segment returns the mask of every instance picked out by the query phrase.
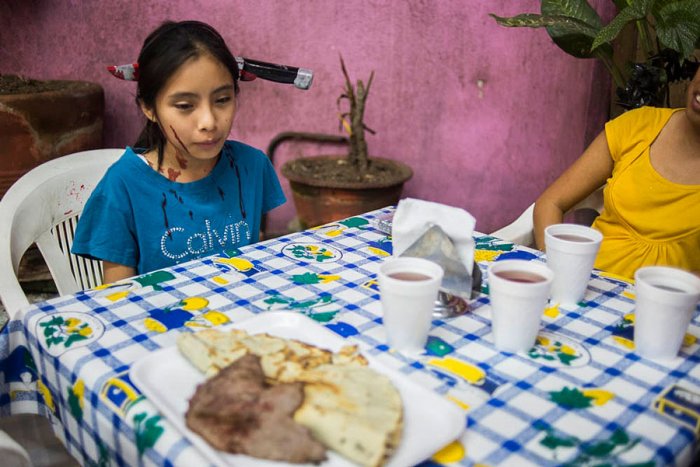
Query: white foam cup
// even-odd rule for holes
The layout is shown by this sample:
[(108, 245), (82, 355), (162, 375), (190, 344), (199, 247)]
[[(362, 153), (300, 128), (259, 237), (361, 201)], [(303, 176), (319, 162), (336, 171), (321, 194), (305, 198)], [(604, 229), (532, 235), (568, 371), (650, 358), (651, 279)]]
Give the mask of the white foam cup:
[(497, 349), (510, 352), (525, 352), (530, 350), (535, 343), (540, 327), (542, 316), (549, 297), (554, 274), (542, 261), (512, 260), (496, 261), (489, 266), (488, 273), (488, 280), (492, 317), (492, 328), (494, 343)]
[(679, 351), (693, 314), (700, 299), (700, 278), (688, 272), (676, 268), (660, 266), (647, 266), (636, 270), (635, 277), (636, 300), (634, 334), (635, 352), (644, 357), (652, 359), (667, 360), (675, 358)]
[(544, 231), (547, 263), (555, 276), (552, 285), (551, 297), (552, 301), (566, 306), (575, 306), (583, 298), (590, 279), (596, 257), (598, 253), (603, 236), (600, 232), (590, 227), (574, 224), (555, 224), (546, 227)]
[(386, 331), (389, 346), (394, 349), (408, 353), (418, 354), (423, 352), (426, 345), (431, 324), (434, 305), (444, 273), (443, 268), (436, 263), (422, 258), (404, 257), (393, 257), (384, 261), (379, 270), (378, 276), (384, 327)]

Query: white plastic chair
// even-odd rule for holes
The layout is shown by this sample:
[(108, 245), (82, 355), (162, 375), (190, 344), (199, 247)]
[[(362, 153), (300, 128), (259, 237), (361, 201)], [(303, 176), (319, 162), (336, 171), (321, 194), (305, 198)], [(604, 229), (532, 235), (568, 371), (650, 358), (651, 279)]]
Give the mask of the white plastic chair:
[(18, 270), (21, 258), (32, 244), (36, 243), (46, 263), (60, 295), (70, 294), (102, 284), (102, 265), (100, 261), (89, 260), (69, 254), (79, 217), (87, 200), (109, 166), (121, 156), (123, 149), (99, 149), (70, 154), (44, 163), (28, 172), (10, 187), (0, 202), (0, 298), (10, 318), (20, 309), (27, 306), (29, 302), (19, 283)]
[[(491, 233), (490, 235), (518, 244), (528, 246), (535, 246), (534, 233), (534, 222), (533, 218), (534, 208), (534, 202), (514, 221), (510, 224), (502, 228)], [(605, 185), (603, 185), (583, 200), (577, 204), (566, 214), (585, 209), (591, 209), (600, 214), (603, 208), (603, 192)]]

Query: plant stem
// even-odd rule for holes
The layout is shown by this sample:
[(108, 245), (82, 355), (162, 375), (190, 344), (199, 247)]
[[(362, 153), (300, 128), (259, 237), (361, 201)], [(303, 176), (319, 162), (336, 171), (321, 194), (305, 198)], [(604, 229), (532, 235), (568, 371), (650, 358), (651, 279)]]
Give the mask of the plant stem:
[(642, 46), (644, 51), (644, 60), (646, 60), (654, 54), (656, 49), (650, 38), (648, 28), (648, 23), (646, 19), (641, 19), (636, 21), (636, 26), (638, 31), (638, 35)]
[(375, 72), (372, 72), (366, 87), (362, 80), (358, 80), (355, 87), (353, 86), (344, 63), (341, 56), (341, 66), (345, 79), (345, 96), (348, 100), (350, 104), (350, 110), (349, 114), (351, 131), (349, 137), (350, 144), (348, 158), (351, 165), (357, 168), (360, 174), (364, 174), (368, 166), (368, 155), (367, 144), (364, 135), (365, 126), (363, 121), (364, 117), (365, 104), (373, 78)]
[(603, 54), (599, 54), (598, 57), (603, 63), (611, 75), (616, 86), (620, 88), (624, 88), (626, 84), (626, 80), (622, 72), (618, 66), (614, 62), (610, 56)]

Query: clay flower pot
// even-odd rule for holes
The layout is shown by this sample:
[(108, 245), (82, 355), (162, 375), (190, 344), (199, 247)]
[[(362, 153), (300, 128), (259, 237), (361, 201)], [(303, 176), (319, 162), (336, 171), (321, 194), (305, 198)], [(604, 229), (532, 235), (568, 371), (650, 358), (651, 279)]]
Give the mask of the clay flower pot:
[(282, 174), (289, 180), (300, 226), (306, 229), (388, 206), (397, 204), (401, 196), (404, 183), (414, 175), (410, 167), (398, 161), (375, 157), (370, 158), (370, 169), (366, 175), (356, 180), (342, 178), (337, 175), (349, 175), (347, 156), (314, 156), (295, 159), (287, 162), (281, 167)]
[(100, 148), (102, 143), (104, 104), (104, 93), (101, 86), (94, 83), (79, 81), (42, 81), (30, 80), (13, 76), (0, 76), (0, 197), (20, 177), (34, 167), (53, 158), (79, 151)]

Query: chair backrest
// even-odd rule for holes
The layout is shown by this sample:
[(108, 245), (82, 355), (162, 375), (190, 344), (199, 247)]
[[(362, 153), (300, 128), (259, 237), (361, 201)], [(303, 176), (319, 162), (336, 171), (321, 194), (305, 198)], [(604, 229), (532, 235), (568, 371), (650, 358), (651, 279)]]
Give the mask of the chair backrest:
[[(534, 223), (533, 219), (534, 207), (534, 202), (514, 221), (510, 224), (502, 228), (491, 233), (490, 235), (519, 244), (527, 246), (535, 246), (534, 235)], [(603, 208), (603, 192), (605, 184), (587, 197), (572, 208), (569, 213), (586, 209), (590, 209), (596, 211), (599, 215)]]
[(123, 154), (124, 149), (100, 149), (66, 155), (44, 163), (28, 172), (12, 185), (0, 201), (0, 298), (10, 317), (19, 309), (29, 304), (17, 278), (20, 260), (29, 247), (35, 243), (42, 255), (60, 295), (68, 294), (100, 285), (102, 281), (102, 267), (101, 262), (71, 255), (70, 250), (79, 217), (87, 200), (109, 166)]

